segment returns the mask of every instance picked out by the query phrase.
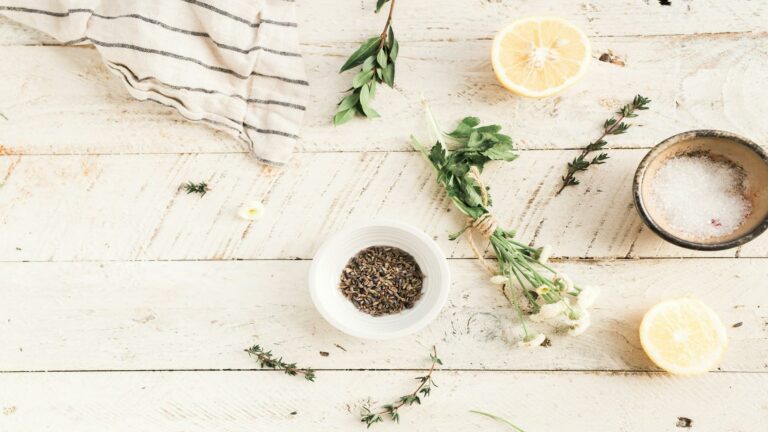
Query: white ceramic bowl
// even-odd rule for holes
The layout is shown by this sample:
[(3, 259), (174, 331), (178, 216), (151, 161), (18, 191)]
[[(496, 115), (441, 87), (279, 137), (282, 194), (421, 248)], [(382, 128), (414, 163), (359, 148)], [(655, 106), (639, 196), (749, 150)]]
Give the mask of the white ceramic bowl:
[[(429, 324), (438, 314), (447, 301), (450, 285), (450, 274), (445, 256), (435, 242), (424, 233), (406, 224), (393, 221), (376, 221), (369, 225), (353, 227), (339, 232), (326, 241), (314, 256), (309, 275), (309, 286), (312, 299), (317, 309), (329, 323), (338, 329), (350, 335), (366, 339), (389, 339), (404, 336), (415, 332)], [(360, 311), (348, 300), (344, 297), (339, 287), (341, 273), (350, 259), (363, 249), (373, 246), (387, 246), (396, 247), (412, 255), (425, 275), (422, 295), (412, 308), (393, 315), (374, 317)]]

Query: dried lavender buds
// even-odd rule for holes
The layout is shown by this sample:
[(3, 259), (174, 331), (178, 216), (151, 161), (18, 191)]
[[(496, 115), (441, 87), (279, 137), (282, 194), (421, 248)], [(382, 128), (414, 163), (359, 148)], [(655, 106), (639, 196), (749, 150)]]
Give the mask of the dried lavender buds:
[(386, 246), (374, 246), (362, 250), (349, 261), (342, 272), (340, 280), (340, 288), (345, 297), (361, 311), (370, 315), (375, 316), (394, 314), (412, 307), (421, 296), (424, 276), (418, 264), (411, 255), (398, 248)]

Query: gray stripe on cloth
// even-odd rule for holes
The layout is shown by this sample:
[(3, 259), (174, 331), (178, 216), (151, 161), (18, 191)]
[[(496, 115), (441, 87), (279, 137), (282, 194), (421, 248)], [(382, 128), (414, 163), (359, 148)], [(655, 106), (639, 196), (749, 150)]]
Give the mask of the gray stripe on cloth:
[(87, 13), (96, 18), (107, 20), (114, 20), (124, 18), (129, 18), (138, 20), (158, 26), (167, 30), (198, 37), (206, 38), (219, 48), (245, 54), (261, 50), (278, 55), (297, 57), (301, 57), (301, 53), (288, 52), (259, 46), (255, 46), (248, 48), (241, 48), (216, 41), (209, 33), (184, 29), (172, 26), (161, 21), (143, 16), (138, 14), (130, 14), (110, 16), (100, 14), (90, 9), (70, 9), (65, 12), (58, 12), (22, 7), (0, 6), (0, 10), (13, 12), (37, 14), (47, 15), (55, 17), (65, 18), (78, 13)]
[(252, 27), (258, 27), (262, 23), (290, 27), (297, 27), (297, 23), (290, 22), (286, 22), (262, 19), (258, 22), (255, 23), (243, 18), (211, 5), (198, 0), (179, 0), (187, 3), (204, 8), (218, 14), (248, 25)]

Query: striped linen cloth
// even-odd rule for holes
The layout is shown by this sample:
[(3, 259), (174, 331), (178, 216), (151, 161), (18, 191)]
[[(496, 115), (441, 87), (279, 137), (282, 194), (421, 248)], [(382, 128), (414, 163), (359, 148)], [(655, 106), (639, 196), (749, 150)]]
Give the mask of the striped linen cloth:
[(288, 160), (298, 135), (309, 91), (299, 45), (294, 0), (0, 0), (0, 12), (12, 19), (45, 32), (66, 44), (93, 44), (100, 53), (107, 67), (124, 82), (130, 94), (138, 99), (153, 101), (176, 109), (189, 120), (205, 122), (219, 129), (226, 130), (249, 145), (255, 157), (266, 163), (280, 165)]

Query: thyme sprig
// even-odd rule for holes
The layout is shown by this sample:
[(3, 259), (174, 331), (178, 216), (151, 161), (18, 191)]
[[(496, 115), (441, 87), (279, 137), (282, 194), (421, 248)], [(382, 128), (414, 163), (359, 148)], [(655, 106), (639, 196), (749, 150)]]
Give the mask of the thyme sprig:
[(590, 153), (603, 150), (607, 143), (604, 138), (609, 135), (619, 135), (624, 133), (630, 128), (631, 124), (624, 122), (625, 119), (637, 117), (636, 111), (647, 110), (651, 100), (638, 94), (636, 95), (631, 103), (625, 105), (615, 113), (615, 115), (605, 121), (603, 125), (603, 131), (600, 137), (596, 141), (592, 142), (583, 149), (580, 155), (576, 157), (573, 161), (568, 163), (567, 174), (562, 177), (562, 185), (556, 194), (560, 194), (567, 186), (574, 186), (580, 184), (579, 180), (575, 178), (576, 173), (587, 170), (592, 165), (599, 165), (605, 163), (609, 157), (606, 153), (601, 152), (590, 160), (586, 158)]
[(410, 406), (414, 404), (421, 404), (421, 397), (428, 397), (431, 393), (432, 388), (437, 386), (433, 380), (432, 375), (437, 365), (443, 365), (442, 361), (437, 356), (436, 348), (434, 345), (430, 353), (431, 365), (426, 375), (415, 378), (419, 383), (414, 391), (401, 397), (396, 401), (392, 403), (384, 405), (376, 410), (371, 410), (370, 407), (363, 407), (361, 414), (361, 421), (369, 428), (376, 423), (384, 421), (384, 417), (387, 416), (394, 422), (399, 422), (400, 417), (399, 410), (405, 406)]
[(377, 0), (376, 13), (388, 2), (390, 3), (389, 13), (383, 30), (379, 35), (367, 39), (349, 58), (340, 69), (340, 73), (361, 66), (360, 71), (353, 77), (352, 87), (347, 90), (348, 94), (337, 105), (337, 110), (333, 120), (334, 125), (340, 125), (352, 119), (356, 114), (370, 118), (380, 117), (379, 113), (369, 105), (374, 98), (378, 84), (384, 83), (390, 87), (394, 87), (395, 75), (395, 64), (399, 51), (399, 44), (395, 37), (392, 25), (393, 14), (396, 0)]
[(306, 380), (310, 381), (314, 381), (315, 377), (315, 371), (310, 368), (298, 368), (296, 363), (287, 363), (283, 361), (282, 357), (275, 358), (271, 351), (266, 351), (258, 345), (255, 345), (245, 350), (248, 354), (256, 358), (259, 362), (261, 367), (270, 369), (281, 370), (286, 374), (292, 376), (303, 375)]
[(202, 197), (210, 190), (206, 182), (195, 183), (188, 181), (182, 185), (188, 195), (194, 193), (198, 194)]

